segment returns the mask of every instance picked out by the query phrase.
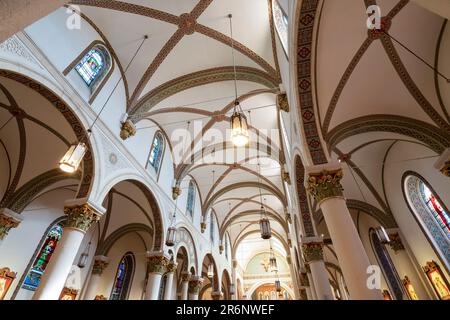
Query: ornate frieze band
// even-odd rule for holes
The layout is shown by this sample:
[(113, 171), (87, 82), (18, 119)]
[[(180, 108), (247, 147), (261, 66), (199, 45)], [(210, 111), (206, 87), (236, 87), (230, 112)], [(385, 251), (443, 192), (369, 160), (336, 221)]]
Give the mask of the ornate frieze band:
[(67, 215), (67, 219), (65, 223), (65, 228), (71, 228), (79, 230), (83, 232), (87, 232), (93, 223), (97, 222), (101, 219), (101, 214), (89, 205), (87, 204), (81, 204), (83, 205), (78, 205), (70, 207), (65, 207), (64, 210), (65, 215)]

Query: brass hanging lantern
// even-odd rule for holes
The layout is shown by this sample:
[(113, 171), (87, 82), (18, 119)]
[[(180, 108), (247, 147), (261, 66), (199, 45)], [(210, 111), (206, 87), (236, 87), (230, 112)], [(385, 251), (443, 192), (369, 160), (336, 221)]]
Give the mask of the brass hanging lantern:
[(210, 263), (208, 267), (208, 269), (207, 274), (208, 278), (212, 279), (214, 275), (214, 267), (212, 263)]
[(265, 240), (270, 239), (272, 235), (271, 233), (270, 220), (265, 217), (260, 220), (260, 224), (261, 238)]
[[(231, 118), (231, 137), (232, 141), (235, 146), (240, 147), (246, 146), (249, 142), (249, 135), (247, 119), (245, 115), (236, 109)], [(236, 106), (238, 106), (240, 102), (236, 102)]]
[(166, 242), (166, 246), (171, 247), (172, 247), (175, 245), (176, 233), (177, 229), (173, 226), (171, 226), (168, 228)]
[(281, 292), (282, 288), (281, 290), (281, 284), (280, 280), (276, 280), (275, 283), (275, 287), (277, 292)]
[(59, 164), (59, 168), (64, 172), (71, 173), (75, 173), (78, 169), (86, 153), (87, 149), (85, 143), (80, 142), (80, 143), (72, 145), (60, 161)]
[(275, 256), (272, 256), (270, 259), (269, 264), (270, 262), (270, 268), (271, 272), (278, 272), (277, 261)]
[(89, 242), (87, 246), (85, 251), (81, 254), (77, 265), (80, 269), (84, 269), (82, 268), (86, 267), (88, 258), (89, 256), (91, 244), (91, 242)]

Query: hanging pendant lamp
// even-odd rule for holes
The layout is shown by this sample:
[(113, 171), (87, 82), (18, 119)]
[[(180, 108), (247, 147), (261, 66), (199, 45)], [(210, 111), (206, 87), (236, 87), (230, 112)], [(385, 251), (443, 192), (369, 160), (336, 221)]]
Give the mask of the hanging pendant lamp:
[(208, 267), (208, 269), (207, 274), (208, 278), (212, 279), (214, 276), (214, 267), (212, 263), (210, 263)]
[(261, 238), (265, 240), (270, 239), (272, 235), (271, 234), (270, 220), (265, 217), (260, 220), (260, 224)]
[(280, 280), (276, 280), (275, 283), (275, 287), (277, 292), (279, 293), (283, 290), (281, 288), (281, 284)]
[(277, 261), (275, 256), (272, 256), (270, 259), (270, 268), (271, 272), (278, 272)]

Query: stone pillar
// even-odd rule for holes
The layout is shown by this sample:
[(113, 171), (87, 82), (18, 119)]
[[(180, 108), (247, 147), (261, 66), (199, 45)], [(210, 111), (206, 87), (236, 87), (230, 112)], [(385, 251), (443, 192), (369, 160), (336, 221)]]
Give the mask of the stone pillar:
[(1, 209), (0, 210), (0, 245), (6, 236), (7, 236), (11, 229), (16, 228), (18, 227), (21, 221), (18, 214), (7, 208), (3, 208)]
[(0, 3), (0, 43), (4, 41), (14, 34), (24, 29), (28, 26), (66, 4), (69, 1), (63, 0), (48, 0), (44, 1), (40, 0), (2, 0)]
[(188, 272), (183, 272), (181, 275), (182, 280), (181, 289), (181, 300), (185, 301), (188, 300), (188, 291), (189, 285), (190, 273)]
[(307, 275), (308, 281), (310, 285), (311, 299), (309, 300), (317, 300), (317, 296), (315, 287), (311, 272), (311, 270), (309, 264), (305, 264), (305, 270)]
[(99, 293), (97, 292), (101, 277), (103, 273), (103, 272), (107, 267), (109, 263), (109, 258), (108, 258), (104, 256), (98, 256), (94, 257), (94, 263), (89, 281), (89, 283), (85, 293), (84, 298), (86, 300), (94, 300), (95, 298)]
[(313, 238), (302, 238), (302, 249), (306, 262), (310, 267), (311, 272), (318, 300), (333, 300), (333, 296), (329, 282), (328, 275), (323, 258), (323, 243), (322, 238), (317, 237)]
[(148, 262), (148, 272), (149, 272), (148, 276), (146, 289), (145, 294), (145, 300), (158, 300), (159, 296), (158, 298), (161, 283), (162, 275), (167, 272), (167, 267), (169, 260), (162, 252), (154, 252), (148, 254), (147, 258)]
[[(307, 273), (305, 269), (301, 269), (299, 275), (300, 279), (300, 283), (303, 290), (304, 290), (307, 297), (306, 301), (307, 300), (314, 300), (310, 285), (310, 281), (309, 281)], [(301, 294), (301, 289), (300, 292)]]
[(213, 300), (221, 300), (223, 297), (223, 293), (219, 291), (215, 291), (211, 293), (211, 296)]
[(322, 212), (331, 237), (336, 254), (349, 290), (351, 298), (357, 300), (382, 300), (382, 294), (380, 290), (369, 288), (367, 284), (369, 267), (371, 265), (348, 209), (343, 194), (343, 189), (340, 182), (343, 176), (343, 173), (339, 163), (310, 167), (306, 169), (307, 176), (306, 187), (308, 191), (316, 200)]
[(410, 281), (419, 299), (424, 300), (428, 300), (429, 296), (426, 289), (417, 272), (404, 246), (398, 231), (392, 231), (391, 232), (392, 228), (389, 233), (390, 242), (389, 243), (390, 248), (394, 251), (394, 255), (390, 254), (400, 278), (404, 280), (407, 276)]
[[(292, 263), (292, 260), (290, 255), (289, 255), (285, 257), (288, 264), (290, 272), (291, 279), (294, 280), (295, 278), (295, 274), (294, 267)], [(297, 299), (296, 300), (300, 298), (299, 292), (297, 289), (298, 285), (296, 283), (295, 285), (295, 281), (293, 281), (294, 283), (294, 295), (293, 299)]]
[(175, 262), (171, 261), (170, 261), (167, 266), (167, 275), (165, 287), (164, 300), (173, 300), (172, 295), (172, 291), (174, 275), (177, 269), (177, 265)]
[(203, 283), (203, 281), (204, 279), (198, 276), (191, 276), (189, 280), (188, 293), (189, 291), (189, 300), (198, 300), (199, 297), (198, 296)]
[(32, 300), (58, 300), (63, 289), (68, 276), (71, 270), (72, 266), (83, 240), (85, 234), (92, 224), (99, 221), (102, 214), (90, 204), (84, 203), (80, 204), (81, 199), (67, 202), (64, 212), (67, 216), (62, 236), (42, 277), (41, 282), (34, 295)]

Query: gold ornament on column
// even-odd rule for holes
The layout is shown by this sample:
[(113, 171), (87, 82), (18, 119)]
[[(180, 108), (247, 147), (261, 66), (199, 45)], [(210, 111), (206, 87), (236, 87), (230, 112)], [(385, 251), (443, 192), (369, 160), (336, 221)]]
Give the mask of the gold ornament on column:
[(343, 188), (340, 182), (343, 176), (342, 168), (335, 170), (330, 171), (324, 170), (317, 173), (310, 173), (308, 179), (306, 183), (306, 189), (315, 199), (319, 203), (326, 199), (330, 198), (335, 197), (343, 198)]
[(307, 243), (303, 243), (302, 246), (303, 253), (305, 258), (306, 262), (319, 261), (323, 260), (323, 243), (321, 242), (311, 242)]
[(168, 270), (165, 272), (169, 273), (173, 273), (176, 272), (178, 265), (174, 261), (169, 261), (171, 262), (168, 262), (166, 269)]
[(122, 122), (121, 130), (120, 132), (120, 136), (122, 140), (126, 140), (131, 137), (135, 136), (137, 131), (136, 128), (135, 124), (130, 120), (125, 120), (127, 121)]
[(14, 217), (12, 213), (13, 212), (8, 209), (4, 208), (0, 210), (0, 240), (3, 240), (10, 230), (18, 227), (21, 221), (19, 218)]
[(102, 275), (103, 271), (106, 269), (109, 264), (109, 262), (105, 260), (97, 259), (94, 262), (93, 268), (92, 270), (92, 274), (98, 275)]
[(390, 238), (389, 245), (394, 252), (397, 253), (398, 251), (405, 250), (405, 248), (403, 244), (399, 234), (397, 233), (393, 233), (395, 234), (390, 234), (389, 237)]
[(85, 232), (90, 228), (92, 224), (99, 221), (102, 215), (89, 205), (87, 204), (82, 205), (78, 205), (70, 207), (65, 207), (64, 210), (65, 215), (67, 215), (67, 219), (65, 223), (65, 228), (73, 228)]
[(152, 255), (148, 257), (147, 256), (148, 268), (148, 272), (151, 273), (156, 273), (163, 274), (167, 272), (167, 266), (169, 262), (167, 258), (165, 256), (161, 255)]
[(191, 295), (192, 294), (198, 295), (203, 283), (204, 279), (200, 277), (196, 276), (192, 276), (189, 280), (188, 291)]

